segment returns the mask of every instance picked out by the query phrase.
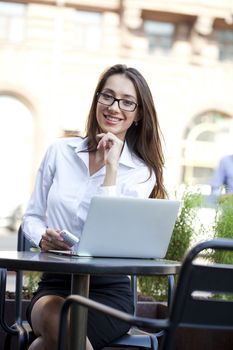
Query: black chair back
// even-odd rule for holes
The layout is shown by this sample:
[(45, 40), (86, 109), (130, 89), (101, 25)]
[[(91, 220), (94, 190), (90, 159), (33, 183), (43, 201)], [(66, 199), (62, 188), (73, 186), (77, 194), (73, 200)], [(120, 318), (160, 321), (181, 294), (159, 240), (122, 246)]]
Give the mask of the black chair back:
[(32, 249), (32, 244), (30, 242), (23, 233), (21, 225), (18, 230), (17, 247), (17, 251), (30, 251), (31, 247)]
[(233, 265), (225, 264), (217, 264), (206, 260), (203, 255), (203, 252), (212, 249), (208, 253), (209, 257), (214, 250), (227, 250), (232, 251), (232, 262), (233, 260), (233, 240), (223, 239), (216, 239), (200, 243), (190, 250), (183, 263), (179, 276), (169, 319), (169, 324), (164, 345), (165, 349), (171, 349), (174, 342), (175, 331), (179, 327), (183, 327), (204, 329), (233, 330)]

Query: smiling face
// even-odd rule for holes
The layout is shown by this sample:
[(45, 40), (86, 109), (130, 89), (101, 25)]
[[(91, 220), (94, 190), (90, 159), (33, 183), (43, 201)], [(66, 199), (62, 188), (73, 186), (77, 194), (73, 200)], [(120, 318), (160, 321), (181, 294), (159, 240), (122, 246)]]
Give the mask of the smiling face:
[[(106, 104), (97, 103), (96, 114), (96, 118), (101, 131), (105, 133), (110, 132), (116, 135), (122, 140), (124, 140), (127, 131), (134, 121), (137, 121), (138, 117), (138, 107), (133, 112), (125, 111), (121, 110), (117, 101), (113, 101), (115, 102), (110, 106), (104, 105)], [(100, 92), (108, 95), (118, 99), (122, 99), (136, 103), (138, 103), (136, 91), (134, 86), (131, 80), (122, 74), (116, 74), (109, 77)], [(129, 103), (125, 101), (125, 105)]]

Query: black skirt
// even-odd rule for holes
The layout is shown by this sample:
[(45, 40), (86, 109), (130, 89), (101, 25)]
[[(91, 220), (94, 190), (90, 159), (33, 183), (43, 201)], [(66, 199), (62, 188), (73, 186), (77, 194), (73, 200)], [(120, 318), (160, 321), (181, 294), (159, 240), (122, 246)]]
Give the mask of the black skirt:
[[(96, 301), (128, 313), (133, 314), (134, 310), (133, 299), (128, 276), (91, 276), (90, 281), (89, 298)], [(101, 349), (115, 339), (124, 334), (129, 330), (130, 326), (124, 322), (92, 309), (88, 310), (87, 335), (94, 349), (95, 350)], [(52, 274), (44, 273), (40, 282), (37, 290), (34, 294), (30, 304), (27, 310), (27, 317), (30, 324), (31, 324), (31, 311), (36, 301), (43, 296), (48, 295), (56, 295), (66, 298), (71, 292), (71, 275)]]

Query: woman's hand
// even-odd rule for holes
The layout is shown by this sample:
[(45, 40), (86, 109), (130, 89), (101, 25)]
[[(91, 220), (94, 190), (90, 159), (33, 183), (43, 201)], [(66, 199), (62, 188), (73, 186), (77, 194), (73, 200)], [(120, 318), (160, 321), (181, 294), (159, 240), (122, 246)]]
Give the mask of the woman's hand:
[(113, 134), (109, 132), (107, 133), (102, 133), (97, 135), (97, 139), (99, 139), (98, 146), (97, 144), (97, 149), (99, 152), (103, 152), (103, 157), (105, 165), (113, 167), (115, 170), (118, 166), (118, 164), (121, 153), (123, 146), (123, 141)]
[(60, 235), (60, 230), (56, 230), (54, 229), (48, 228), (44, 234), (43, 233), (42, 238), (40, 242), (40, 247), (42, 251), (47, 251), (51, 249), (56, 250), (70, 250), (70, 246), (64, 242), (63, 238)]
[(106, 172), (105, 177), (103, 182), (103, 186), (114, 186), (116, 183), (117, 172), (119, 160), (123, 146), (123, 141), (113, 134), (109, 132), (107, 133), (102, 133), (97, 135), (97, 138), (100, 139), (98, 144), (97, 147), (97, 152), (100, 152), (100, 155), (103, 157), (105, 166), (106, 166)]

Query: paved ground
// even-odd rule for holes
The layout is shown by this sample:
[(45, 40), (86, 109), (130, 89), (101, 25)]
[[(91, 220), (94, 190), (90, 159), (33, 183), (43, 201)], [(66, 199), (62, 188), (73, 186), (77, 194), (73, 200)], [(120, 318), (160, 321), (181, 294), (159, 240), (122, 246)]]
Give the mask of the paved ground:
[(15, 232), (13, 232), (3, 228), (0, 228), (0, 250), (15, 250), (17, 246), (17, 233)]
[[(16, 250), (17, 246), (17, 233), (15, 232), (9, 231), (4, 228), (0, 228), (0, 250)], [(8, 276), (7, 281), (7, 287), (6, 289), (10, 291), (13, 291), (14, 289), (15, 278), (14, 273), (10, 273)]]

